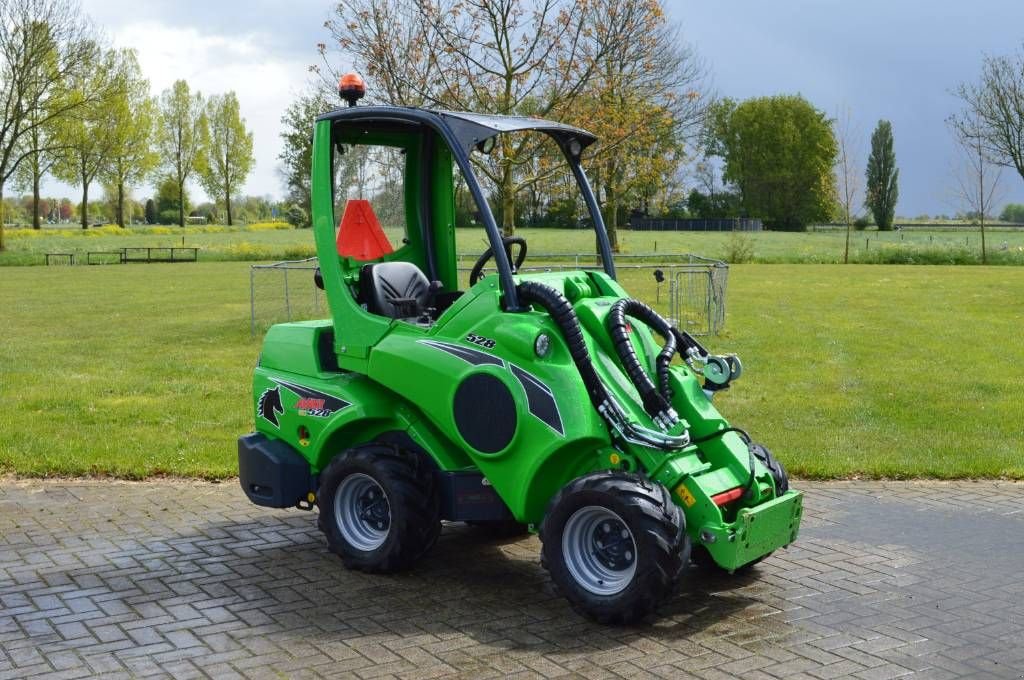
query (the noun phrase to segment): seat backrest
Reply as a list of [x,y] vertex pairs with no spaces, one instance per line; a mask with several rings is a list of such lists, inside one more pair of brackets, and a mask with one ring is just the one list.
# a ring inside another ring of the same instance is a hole
[[360,271],[359,297],[369,312],[392,318],[402,318],[417,317],[425,312],[431,293],[430,285],[428,279],[416,265],[408,262],[395,261],[364,265]]

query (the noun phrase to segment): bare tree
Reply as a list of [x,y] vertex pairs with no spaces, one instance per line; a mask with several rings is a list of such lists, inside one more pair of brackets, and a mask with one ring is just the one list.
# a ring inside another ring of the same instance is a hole
[[50,150],[49,146],[27,143],[29,137],[63,118],[108,96],[107,92],[87,92],[80,96],[70,96],[63,84],[76,78],[97,60],[100,50],[93,27],[74,0],[0,0],[0,165],[0,250],[4,249],[2,203],[4,186],[18,170],[23,160],[32,154]]
[[447,81],[437,70],[437,65],[431,58],[440,51],[440,38],[425,20],[417,4],[408,0],[340,0],[336,7],[336,16],[324,23],[334,42],[330,46],[326,43],[318,43],[322,64],[310,68],[322,77],[325,94],[334,100],[340,72],[331,61],[331,47],[337,47],[345,54],[354,56],[356,68],[367,77],[370,84],[367,95],[368,101],[396,105],[414,106],[429,105],[445,105]]
[[[667,20],[658,0],[362,0],[341,0],[328,28],[336,45],[355,58],[355,66],[367,74],[379,102],[403,105],[419,105],[513,115],[545,117],[581,125],[598,133],[603,143],[593,151],[598,191],[605,201],[611,235],[615,237],[615,215],[626,196],[649,202],[653,186],[664,186],[675,177],[683,143],[698,133],[707,101],[699,84],[705,68]],[[504,233],[514,232],[517,194],[528,190],[534,211],[546,192],[537,186],[548,181],[561,186],[563,169],[552,162],[556,150],[534,135],[504,135],[491,156],[473,155],[478,171],[495,196]],[[338,74],[328,62],[328,44],[319,45],[325,66],[315,68],[332,87]]]
[[843,211],[846,230],[844,253],[844,263],[848,263],[852,220],[854,207],[863,201],[862,192],[859,155],[857,149],[861,134],[853,123],[850,110],[847,106],[837,117],[835,131],[838,150],[835,167],[840,205]]
[[987,142],[985,123],[968,112],[949,120],[949,125],[962,151],[962,157],[958,167],[954,169],[955,191],[959,203],[967,208],[967,212],[978,219],[980,227],[982,264],[987,264],[985,221],[987,215],[993,208],[1000,195],[1001,187],[1002,167],[993,161]]
[[992,162],[1005,167],[1012,167],[1024,180],[1024,52],[1011,56],[988,57],[984,59],[980,81],[976,83],[964,83],[957,88],[956,93],[966,105],[965,112],[952,120],[957,125],[969,125],[974,128],[978,138],[978,142]]
[[[340,0],[336,18],[326,24],[338,45],[355,56],[356,65],[384,89],[380,97],[390,104],[431,106],[502,114],[562,118],[588,82],[604,47],[593,36],[589,4],[562,0],[354,0]],[[530,135],[506,136],[501,139],[494,156],[475,159],[482,174],[496,190],[504,232],[513,233],[515,223],[515,195],[551,172],[546,167],[540,176],[528,171],[542,144]]]
[[705,67],[692,48],[682,39],[678,27],[667,22],[659,0],[594,0],[590,5],[593,40],[583,44],[596,64],[596,71],[570,115],[570,120],[598,134],[600,141],[590,160],[597,170],[596,181],[606,214],[605,219],[613,249],[618,250],[618,211],[630,202],[646,207],[653,195],[652,188],[671,186],[682,159],[699,134],[710,98],[705,92]]

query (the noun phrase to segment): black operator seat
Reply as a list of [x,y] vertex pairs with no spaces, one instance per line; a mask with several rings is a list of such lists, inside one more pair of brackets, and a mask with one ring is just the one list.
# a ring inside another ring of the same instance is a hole
[[420,317],[427,313],[435,293],[440,284],[431,285],[424,273],[413,263],[399,261],[366,264],[360,269],[359,290],[360,302],[366,305],[368,312],[396,319],[402,318]]

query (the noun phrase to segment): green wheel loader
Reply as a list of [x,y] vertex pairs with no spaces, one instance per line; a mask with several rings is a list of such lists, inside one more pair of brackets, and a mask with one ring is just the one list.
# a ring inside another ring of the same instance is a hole
[[[581,155],[596,139],[585,130],[538,119],[384,106],[354,106],[362,83],[350,77],[340,90],[350,104],[319,117],[313,131],[312,218],[319,263],[316,279],[327,295],[330,319],[274,325],[267,333],[254,375],[255,432],[239,438],[240,483],[251,502],[266,507],[316,509],[328,546],[351,569],[382,573],[408,569],[434,545],[444,521],[471,523],[496,532],[537,531],[542,545],[541,561],[558,589],[578,612],[602,623],[629,623],[645,617],[673,594],[691,563],[731,573],[747,568],[797,539],[803,494],[789,489],[785,470],[768,450],[728,423],[712,404],[713,395],[740,375],[737,357],[714,354],[621,288],[600,211],[581,164]],[[501,164],[488,156],[496,145],[532,135],[557,148],[595,229],[599,269],[519,274],[528,251],[523,238],[503,238],[474,167]],[[459,284],[459,243],[483,246],[466,287]],[[462,227],[475,210],[476,228]]]

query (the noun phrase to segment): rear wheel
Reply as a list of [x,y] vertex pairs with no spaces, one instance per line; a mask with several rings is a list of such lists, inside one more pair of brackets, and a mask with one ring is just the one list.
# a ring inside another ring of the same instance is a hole
[[630,623],[644,618],[673,593],[689,557],[689,545],[683,514],[664,487],[637,476],[618,472],[600,472],[579,478],[562,489],[552,501],[541,528],[542,563],[549,571],[555,585],[577,612],[601,623]]
[[417,456],[388,445],[372,444],[348,450],[333,460],[322,473],[318,501],[320,512],[318,525],[325,535],[330,550],[339,556],[348,568],[370,572],[390,573],[407,569],[433,546],[441,530],[437,496],[431,472]]

